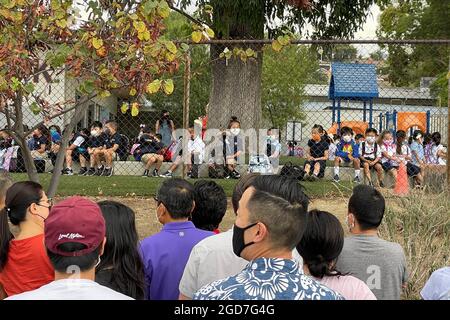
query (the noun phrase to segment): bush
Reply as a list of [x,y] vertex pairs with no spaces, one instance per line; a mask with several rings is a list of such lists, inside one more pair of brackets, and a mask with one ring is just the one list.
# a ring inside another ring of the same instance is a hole
[[409,279],[407,287],[404,291],[403,299],[421,299],[420,292],[434,270],[450,265],[450,199],[448,193],[443,193],[436,195],[432,195],[422,192],[414,192],[408,197],[392,200],[386,212],[385,218],[380,230],[383,238],[389,241],[397,242],[403,247],[407,259],[408,267]]

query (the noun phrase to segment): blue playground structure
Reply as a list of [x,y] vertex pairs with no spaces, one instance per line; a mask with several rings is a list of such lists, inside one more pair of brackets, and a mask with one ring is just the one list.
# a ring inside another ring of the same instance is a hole
[[373,127],[373,99],[379,97],[376,69],[375,65],[371,64],[345,63],[332,63],[331,68],[331,77],[329,89],[329,99],[332,100],[332,110],[333,114],[332,118],[333,126],[337,126],[337,130],[340,130],[341,126],[341,100],[355,100],[363,102],[363,122],[367,127],[367,102],[369,105],[369,113],[368,126]]

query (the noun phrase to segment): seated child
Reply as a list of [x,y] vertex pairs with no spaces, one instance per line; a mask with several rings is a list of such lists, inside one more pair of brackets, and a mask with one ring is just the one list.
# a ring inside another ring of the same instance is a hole
[[356,134],[355,137],[355,141],[358,145],[362,145],[360,144],[365,141],[364,135],[360,134]]
[[406,132],[402,130],[398,130],[396,134],[397,140],[396,146],[396,150],[398,158],[406,163],[407,173],[408,176],[413,177],[415,182],[416,186],[422,185],[423,181],[423,176],[421,172],[421,168],[411,163],[412,158],[411,155],[411,151],[409,146],[406,141]]
[[448,155],[447,150],[441,143],[441,134],[438,132],[433,132],[432,137],[433,143],[432,152],[436,160],[436,164],[438,165],[445,166],[447,163],[447,157]]
[[147,127],[143,129],[143,133],[140,138],[140,145],[135,151],[134,156],[136,160],[143,162],[145,166],[145,170],[142,177],[149,177],[150,169],[155,164],[155,168],[152,173],[152,176],[155,177],[159,176],[159,170],[162,164],[164,159],[161,153],[164,149],[164,146],[161,142],[161,134],[158,138],[152,131],[151,128],[147,126]]
[[326,165],[326,161],[328,158],[328,154],[329,144],[323,135],[324,132],[322,127],[318,125],[314,125],[311,132],[313,137],[308,142],[307,156],[306,157],[307,160],[304,167],[305,174],[304,179],[313,181],[319,178],[323,178],[325,170]]
[[415,130],[413,133],[412,138],[412,142],[410,146],[412,159],[412,164],[413,164],[422,168],[423,170],[426,165],[425,161],[425,157],[423,143],[423,133],[419,130]]
[[89,159],[89,154],[87,149],[89,136],[89,132],[88,129],[83,129],[76,134],[70,143],[68,148],[66,150],[66,169],[63,170],[62,174],[69,175],[73,175],[72,165],[73,161],[78,159],[80,163],[81,169],[80,167],[79,175],[85,175],[87,172],[86,163],[86,159]]
[[423,144],[425,160],[425,164],[428,165],[433,165],[437,163],[437,159],[435,155],[432,150],[434,145],[432,138],[432,135],[428,133],[427,132],[424,136],[423,140]]
[[352,163],[355,170],[355,177],[353,181],[356,183],[360,183],[360,168],[359,151],[359,147],[353,139],[353,132],[351,128],[347,127],[343,127],[340,131],[342,139],[340,141],[337,145],[335,161],[334,172],[334,182],[340,182],[339,171],[339,167],[341,163]]
[[372,128],[368,128],[365,133],[365,141],[362,142],[360,146],[360,156],[361,166],[364,170],[365,176],[370,186],[374,186],[371,177],[371,170],[375,169],[377,173],[378,179],[378,183],[380,187],[384,187],[383,184],[383,169],[380,163],[381,155],[381,151],[376,142],[377,135],[378,133],[376,129]]
[[340,136],[336,134],[329,134],[327,138],[328,144],[329,142],[328,156],[328,160],[333,161],[335,160],[336,155],[336,142],[340,140]]
[[396,148],[396,144],[394,143],[393,136],[391,132],[387,130],[382,132],[379,141],[382,156],[381,160],[382,166],[384,170],[392,175],[395,182],[397,177],[397,171],[399,166],[399,162],[397,156]]
[[90,135],[87,142],[87,158],[80,154],[80,162],[83,157],[83,161],[89,160],[90,164],[90,167],[85,176],[91,176],[96,175],[97,172],[102,173],[104,168],[96,169],[96,159],[93,154],[102,148],[105,142],[106,136],[103,132],[103,127],[102,122],[96,121],[92,123],[91,128]]
[[[105,138],[103,147],[98,149],[94,152],[95,162],[98,166],[98,170],[95,175],[109,177],[113,175],[113,169],[112,165],[117,156],[120,147],[122,143],[121,135],[117,132],[119,127],[115,121],[107,121],[104,127]],[[105,166],[102,165],[104,162]]]

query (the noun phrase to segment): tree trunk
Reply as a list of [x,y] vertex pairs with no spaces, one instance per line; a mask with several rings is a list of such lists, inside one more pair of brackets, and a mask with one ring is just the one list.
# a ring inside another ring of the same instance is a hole
[[[258,59],[250,59],[244,62],[239,58],[233,57],[227,61],[225,58],[218,58],[225,47],[220,45],[211,45],[212,76],[211,93],[208,113],[208,128],[221,129],[226,128],[232,115],[236,116],[241,123],[241,127],[244,129],[254,128],[259,129],[262,115],[261,104],[261,87],[262,65],[262,52],[258,52]],[[260,51],[260,47],[251,46],[253,50]],[[233,50],[232,46],[227,49]]]
[[64,164],[66,148],[65,148],[68,144],[70,136],[77,124],[81,119],[88,106],[87,101],[81,102],[79,107],[75,109],[74,113],[69,124],[67,125],[61,141],[61,146],[58,152],[50,183],[48,188],[47,195],[50,198],[55,196],[59,183],[62,171]]

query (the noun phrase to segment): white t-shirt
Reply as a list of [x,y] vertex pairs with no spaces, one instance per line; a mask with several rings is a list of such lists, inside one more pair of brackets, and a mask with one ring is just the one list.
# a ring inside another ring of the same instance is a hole
[[[184,271],[179,287],[180,293],[188,298],[192,298],[197,291],[204,286],[215,281],[239,274],[249,262],[244,259],[236,256],[233,251],[232,245],[233,229],[228,230],[228,231],[212,236],[206,238],[199,242],[192,250]],[[298,261],[301,269],[304,261],[295,249],[293,251],[293,259]]]
[[93,281],[84,279],[65,279],[54,281],[35,290],[8,297],[6,300],[134,300],[134,299],[99,284]]
[[[361,149],[360,155],[365,158],[368,159],[374,160],[377,158],[381,158],[381,152],[380,147],[375,144],[377,143],[375,143],[371,145],[367,142],[362,142],[360,145],[360,151]],[[365,150],[362,149],[363,145]],[[375,151],[376,148],[376,153]]]
[[188,144],[188,152],[190,155],[193,151],[194,152],[199,154],[199,159],[200,163],[202,163],[204,159],[205,149],[205,144],[202,139],[198,136],[193,140],[189,139]]
[[329,146],[329,150],[328,148],[329,154],[328,159],[331,160],[335,160],[335,156],[336,150],[337,149],[336,144],[332,143]]
[[378,300],[373,293],[365,283],[359,279],[355,277],[350,275],[344,276],[326,276],[321,279],[316,279],[321,283],[339,293],[347,300]]
[[[385,152],[391,157],[395,155],[396,155],[396,148],[397,148],[396,144],[386,145],[387,144],[382,144],[379,149],[381,153]],[[384,163],[390,162],[392,165],[397,166],[398,166],[398,163],[387,158],[383,156],[382,155],[381,162]]]
[[440,145],[432,147],[432,153],[434,157],[435,158],[438,165],[445,165],[447,164],[447,160],[444,158],[438,156],[438,152],[441,151],[443,151],[445,154],[447,151],[447,150],[441,143]]
[[75,146],[79,147],[85,142],[85,138],[81,136],[78,136],[73,143]]

